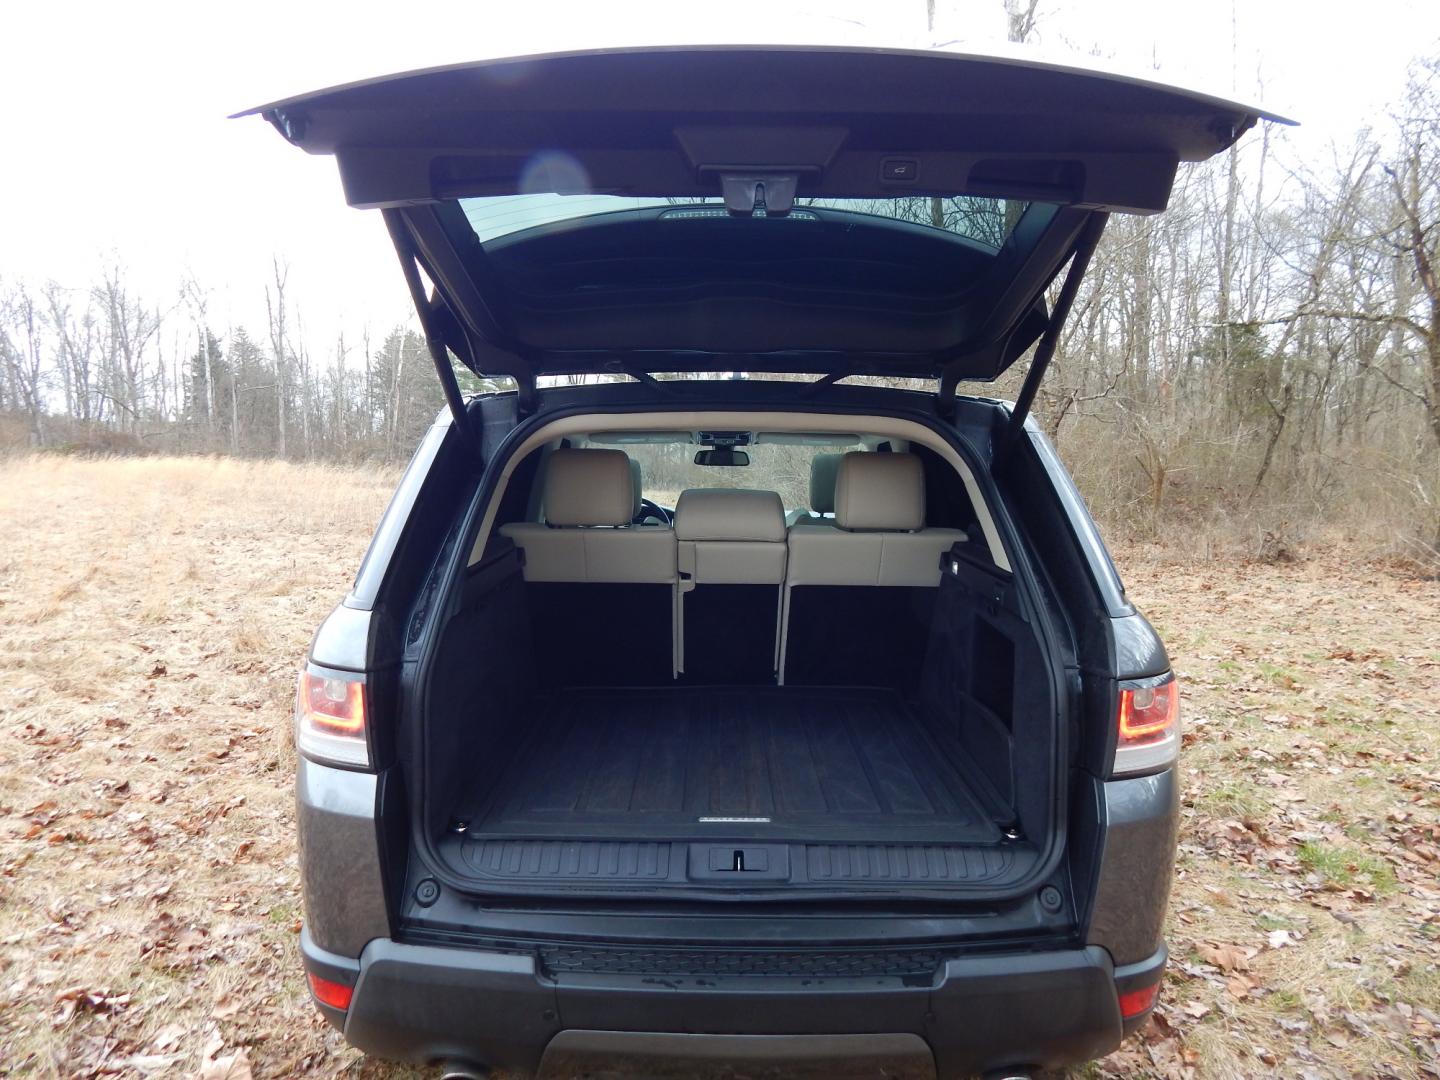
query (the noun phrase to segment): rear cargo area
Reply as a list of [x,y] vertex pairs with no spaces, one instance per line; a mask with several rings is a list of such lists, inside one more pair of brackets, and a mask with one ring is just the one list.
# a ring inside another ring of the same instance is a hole
[[713,825],[729,837],[991,843],[1000,837],[982,798],[977,778],[966,778],[959,747],[942,748],[895,691],[792,688],[686,688],[649,691],[575,690],[539,695],[533,704],[535,731],[493,791],[476,791],[460,809],[471,816],[470,834],[565,836],[576,839],[693,837],[697,825]]
[[[647,611],[644,594],[609,596],[608,614],[578,615],[593,588],[558,597],[565,587],[527,582],[514,552],[502,545],[471,572],[463,608],[449,622],[437,656],[423,741],[423,818],[432,855],[479,890],[522,894],[593,891],[783,894],[796,888],[829,895],[1000,889],[1025,877],[1043,860],[1052,829],[1056,767],[1055,709],[1038,644],[1028,624],[1012,612],[1013,585],[1001,571],[966,564],[933,589],[863,589],[863,604],[847,613],[845,633],[806,635],[826,648],[789,658],[798,684],[759,684],[737,663],[738,684],[719,682],[728,665],[723,644],[711,644],[702,676],[674,678],[643,658],[652,627],[626,625]],[[835,620],[844,599],[825,592],[814,600]],[[740,640],[732,657],[737,661],[755,650]]]
[[1013,855],[996,847],[1003,838],[997,820],[1009,814],[983,779],[974,773],[957,743],[946,747],[895,691],[870,688],[688,687],[648,690],[580,689],[538,694],[532,704],[533,729],[493,788],[479,787],[460,796],[456,811],[464,833],[449,832],[444,848],[474,873],[492,881],[768,881],[783,865],[789,883],[874,882],[936,884],[993,879],[1013,867]]

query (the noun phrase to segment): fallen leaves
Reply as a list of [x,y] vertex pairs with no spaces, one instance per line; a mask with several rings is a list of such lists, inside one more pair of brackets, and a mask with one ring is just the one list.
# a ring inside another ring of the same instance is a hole
[[54,996],[55,1008],[51,1020],[52,1026],[57,1028],[66,1026],[78,1011],[99,1012],[115,1012],[126,1007],[131,1002],[131,993],[114,993],[108,990],[97,990],[81,986],[71,986],[62,990]]
[[[1416,641],[1440,642],[1440,585],[1402,583],[1374,574],[1362,585],[1342,563],[1291,567],[1281,575],[1248,567],[1222,613],[1178,564],[1161,558],[1127,574],[1131,595],[1162,628],[1186,689],[1187,722],[1198,713],[1184,756],[1185,789],[1178,877],[1171,904],[1171,965],[1161,1000],[1164,1022],[1145,1034],[1140,1053],[1128,1048],[1099,1064],[1102,1076],[1218,1077],[1271,1074],[1332,1079],[1342,1076],[1440,1076],[1440,1044],[1433,1021],[1440,996],[1440,708],[1440,654]],[[1181,1050],[1204,1048],[1202,1060],[1188,1062]],[[1186,639],[1205,642],[1202,649],[1185,649]]]
[[168,1072],[186,1056],[182,1054],[135,1054],[127,1057],[113,1058],[106,1063],[117,1071],[126,1069],[133,1070],[147,1076],[152,1074]]
[[151,1052],[163,1052],[171,1050],[178,1045],[188,1031],[182,1024],[170,1023],[159,1029],[152,1037],[150,1041]]
[[218,1033],[212,1030],[202,1051],[202,1058],[198,1075],[199,1080],[252,1080],[252,1071],[247,1052],[242,1048],[226,1053],[225,1043]]
[[252,1072],[249,1060],[243,1049],[233,1054],[203,1061],[198,1074],[201,1080],[252,1080]]
[[1202,960],[1219,968],[1223,972],[1242,972],[1249,970],[1249,957],[1245,951],[1234,945],[1213,945],[1202,942],[1196,944],[1196,951]]
[[[105,462],[11,457],[0,460],[0,600],[0,1047],[0,1074],[78,1077],[290,1076],[343,1072],[357,1057],[314,1013],[299,969],[294,931],[300,906],[293,814],[293,754],[287,733],[295,664],[361,558],[371,529],[393,488],[393,475],[230,461],[149,459]],[[76,566],[102,566],[107,587],[81,589],[57,606],[46,583],[72,580]],[[239,663],[232,643],[242,630],[257,646]],[[294,578],[307,584],[277,599],[271,583]]]
[[1242,974],[1235,974],[1226,980],[1225,986],[1228,993],[1237,1000],[1243,1000],[1260,987],[1260,981],[1250,976]]

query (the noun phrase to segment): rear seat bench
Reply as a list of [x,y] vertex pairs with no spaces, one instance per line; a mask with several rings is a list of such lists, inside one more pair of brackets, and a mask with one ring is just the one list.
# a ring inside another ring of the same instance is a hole
[[[823,466],[834,471],[833,518],[805,516],[787,529],[783,502],[773,490],[689,489],[678,500],[673,527],[635,525],[636,487],[630,459],[620,450],[561,448],[545,461],[541,522],[506,523],[499,531],[520,549],[541,684],[550,686],[667,685],[678,677],[689,683],[914,686],[923,662],[942,553],[967,538],[964,530],[925,527],[924,474],[919,458],[905,453],[850,452]],[[828,475],[819,479],[812,509],[827,512]]]
[[798,522],[788,531],[788,562],[783,599],[781,681],[796,685],[915,685],[923,662],[935,593],[940,581],[940,555],[967,537],[964,530],[926,527],[924,474],[920,459],[908,453],[849,452],[840,460],[836,474],[833,523]]
[[660,685],[672,682],[677,658],[672,619],[677,578],[676,534],[670,527],[630,527],[637,501],[629,456],[620,450],[563,448],[552,452],[545,462],[542,497],[543,522],[505,523],[499,531],[520,549],[542,686],[611,685]]

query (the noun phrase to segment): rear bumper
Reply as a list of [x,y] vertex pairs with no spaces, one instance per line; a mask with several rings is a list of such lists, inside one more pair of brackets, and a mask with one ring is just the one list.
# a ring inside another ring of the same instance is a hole
[[[1118,1045],[1128,1025],[1122,1025],[1116,987],[1158,981],[1165,953],[1116,971],[1106,950],[1096,947],[1037,953],[964,957],[948,960],[930,981],[898,977],[837,978],[648,976],[539,971],[533,953],[486,952],[372,940],[358,962],[321,952],[306,937],[302,942],[307,970],[355,988],[347,1014],[321,1008],[355,1047],[375,1056],[419,1062],[452,1060],[525,1071],[573,1069],[586,1052],[612,1061],[656,1059],[725,1062],[844,1060],[856,1035],[884,1035],[905,1075],[957,1076],[1007,1066],[1055,1067],[1103,1056]],[[676,1040],[676,1035],[724,1037]]]

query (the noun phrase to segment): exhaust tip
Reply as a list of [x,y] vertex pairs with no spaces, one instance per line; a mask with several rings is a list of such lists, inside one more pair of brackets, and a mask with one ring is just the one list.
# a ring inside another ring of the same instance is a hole
[[489,1070],[482,1067],[473,1066],[460,1062],[447,1062],[442,1066],[441,1080],[486,1080],[490,1075]]

